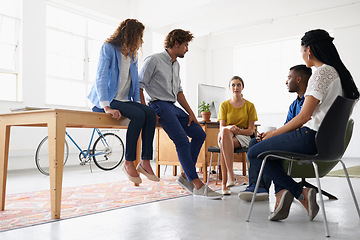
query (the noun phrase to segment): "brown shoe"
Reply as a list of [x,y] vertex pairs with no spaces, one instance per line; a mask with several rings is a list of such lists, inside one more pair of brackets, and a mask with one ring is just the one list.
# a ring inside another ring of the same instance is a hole
[[[275,221],[282,220],[287,218],[289,214],[291,204],[292,204],[294,198],[290,191],[286,190],[284,190],[282,194],[281,198],[277,206],[276,207],[275,211],[270,214],[268,218],[270,219],[268,220]],[[280,192],[277,194],[281,194]]]

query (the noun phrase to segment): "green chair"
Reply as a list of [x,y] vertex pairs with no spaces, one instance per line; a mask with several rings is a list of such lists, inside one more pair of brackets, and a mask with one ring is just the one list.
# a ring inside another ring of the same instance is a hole
[[[284,169],[288,169],[288,175],[294,178],[302,178],[301,182],[299,182],[302,186],[310,188],[314,188],[318,191],[317,187],[307,182],[305,178],[316,178],[316,176],[312,164],[308,164],[299,162],[295,163],[284,159]],[[337,165],[339,161],[330,162],[326,162],[314,161],[318,164],[319,177],[321,178],[325,176]],[[344,153],[348,145],[352,136],[353,129],[354,123],[353,119],[349,119],[346,130],[344,148]],[[322,194],[328,197],[332,200],[337,200],[337,197],[323,190],[322,189]]]

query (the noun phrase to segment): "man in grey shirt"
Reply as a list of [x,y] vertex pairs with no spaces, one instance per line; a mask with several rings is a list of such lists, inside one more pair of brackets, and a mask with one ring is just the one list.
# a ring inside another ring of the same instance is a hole
[[[193,39],[193,35],[189,31],[185,31],[180,29],[175,29],[168,34],[165,40],[165,49],[163,52],[151,55],[145,59],[144,65],[139,74],[140,90],[140,98],[142,103],[145,103],[143,91],[144,88],[150,97],[149,105],[154,109],[159,118],[159,122],[163,128],[175,145],[180,163],[185,173],[180,175],[177,181],[182,187],[194,196],[215,199],[221,199],[222,195],[213,191],[200,180],[197,174],[195,165],[201,148],[206,137],[205,133],[202,129],[186,99],[181,86],[181,80],[179,74],[180,66],[177,60],[178,57],[183,58],[188,49],[189,42]],[[176,100],[185,109],[183,110],[175,105]],[[192,138],[190,143],[188,137]]]

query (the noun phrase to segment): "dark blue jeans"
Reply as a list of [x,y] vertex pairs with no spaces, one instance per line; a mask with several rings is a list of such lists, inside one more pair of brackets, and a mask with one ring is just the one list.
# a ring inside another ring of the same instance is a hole
[[[316,132],[306,127],[303,127],[296,130],[276,136],[260,142],[252,146],[249,150],[247,155],[251,165],[256,169],[260,169],[262,163],[262,159],[256,158],[260,153],[271,150],[275,150],[286,151],[305,154],[316,154],[317,152],[315,141]],[[289,176],[288,176],[284,170],[283,164],[283,160],[274,158],[268,158],[265,165],[264,170],[264,174],[275,183],[275,193],[277,193],[283,189],[287,189],[292,193],[295,198],[298,198],[302,192],[302,187],[297,183]]]
[[[195,167],[200,150],[206,137],[205,133],[199,125],[193,122],[188,126],[189,117],[183,110],[175,106],[173,103],[164,101],[154,101],[150,106],[155,110],[156,114],[160,117],[159,122],[164,130],[168,135],[170,139],[174,142],[179,160],[188,180],[191,181],[198,178],[197,172]],[[188,135],[192,139],[189,143]]]
[[[141,159],[145,160],[149,160],[153,159],[153,142],[155,130],[156,122],[156,116],[155,111],[151,108],[147,106],[137,102],[130,101],[126,102],[121,102],[114,99],[110,104],[110,108],[119,110],[122,116],[130,119],[126,135],[126,140],[125,159],[129,161],[136,161],[137,142],[141,131],[142,144],[142,148]],[[104,110],[99,108],[95,106],[92,110],[95,112],[104,112]]]
[[[249,186],[253,184],[256,184],[257,180],[260,170],[261,165],[255,164],[257,163],[252,163],[248,157],[250,163],[249,170]],[[264,172],[263,174],[260,183],[259,187],[266,189],[266,190],[269,194],[269,189],[271,185],[271,180]],[[249,145],[249,149],[259,142],[257,140],[256,138],[252,138],[250,141]]]

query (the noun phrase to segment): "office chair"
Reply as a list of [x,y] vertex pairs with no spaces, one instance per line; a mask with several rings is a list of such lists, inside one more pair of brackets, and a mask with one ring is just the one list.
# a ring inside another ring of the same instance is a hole
[[[304,187],[317,189],[316,190],[318,193],[319,191],[317,187],[306,181],[306,178],[316,178],[315,172],[313,166],[310,164],[295,164],[291,161],[284,160],[284,169],[288,169],[288,174],[293,178],[301,178],[300,185]],[[321,178],[325,176],[337,165],[339,161],[328,162],[320,161],[322,162],[316,161],[314,162],[318,165],[319,177]],[[345,152],[348,145],[350,141],[352,135],[354,122],[353,119],[350,119],[347,125],[345,137],[345,144],[343,152]],[[337,200],[337,197],[327,192],[322,189],[322,194],[326,196],[331,200]]]
[[269,157],[273,158],[283,159],[285,160],[297,162],[311,162],[314,168],[320,197],[320,203],[324,220],[324,224],[326,237],[330,237],[329,233],[327,220],[324,205],[320,182],[317,162],[335,162],[340,161],[342,165],[354,202],[358,214],[360,219],[360,212],[357,200],[344,163],[341,159],[344,152],[346,127],[355,102],[354,100],[343,98],[345,97],[338,96],[335,100],[325,116],[315,137],[316,146],[317,146],[318,153],[314,155],[310,155],[281,151],[267,151],[258,155],[258,158],[263,159],[260,171],[246,221],[249,222],[256,194],[258,190],[260,181],[265,164]]

